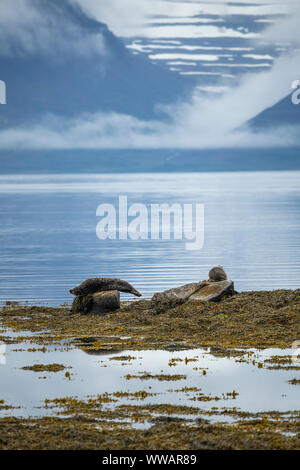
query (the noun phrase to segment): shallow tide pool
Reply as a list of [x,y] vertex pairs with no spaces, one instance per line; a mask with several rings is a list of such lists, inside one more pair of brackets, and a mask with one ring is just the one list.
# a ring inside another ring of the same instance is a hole
[[[45,406],[45,400],[68,397],[86,400],[107,394],[112,399],[102,405],[109,410],[121,405],[139,405],[162,404],[183,407],[183,406],[197,408],[199,412],[185,413],[185,418],[193,419],[203,417],[212,421],[230,421],[234,419],[234,411],[254,413],[275,411],[280,412],[291,412],[299,410],[299,386],[288,383],[293,379],[300,379],[300,361],[293,349],[235,350],[234,357],[223,357],[218,348],[213,348],[173,351],[110,350],[98,352],[71,348],[68,341],[45,347],[26,341],[18,344],[2,344],[0,367],[1,384],[0,391],[0,400],[4,401],[5,406],[0,407],[0,416],[38,417],[57,414],[61,410],[56,406]],[[66,367],[59,372],[23,370],[24,366],[42,365],[57,364]],[[7,330],[4,336],[13,338],[12,332]],[[30,336],[30,332],[24,332],[24,336]]]

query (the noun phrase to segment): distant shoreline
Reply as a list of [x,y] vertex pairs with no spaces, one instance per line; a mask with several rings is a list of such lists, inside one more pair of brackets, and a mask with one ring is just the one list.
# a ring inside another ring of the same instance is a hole
[[259,171],[283,171],[300,170],[300,148],[286,148],[241,149],[193,149],[189,150],[171,149],[146,149],[86,150],[45,151],[41,150],[27,151],[0,151],[0,175],[11,174],[27,174],[96,173],[118,174],[135,173],[179,173],[208,172],[236,172]]

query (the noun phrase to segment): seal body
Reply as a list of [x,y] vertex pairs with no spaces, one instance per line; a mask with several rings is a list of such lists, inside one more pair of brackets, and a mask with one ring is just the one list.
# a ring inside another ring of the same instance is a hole
[[125,281],[120,279],[110,278],[96,277],[98,278],[91,278],[87,279],[77,286],[71,289],[70,288],[70,293],[76,296],[83,296],[97,292],[110,291],[116,290],[122,292],[126,292],[131,293],[136,296],[140,297],[141,295],[132,285]]
[[209,272],[209,282],[218,282],[222,281],[227,280],[227,276],[222,266],[215,266],[217,267],[213,267]]

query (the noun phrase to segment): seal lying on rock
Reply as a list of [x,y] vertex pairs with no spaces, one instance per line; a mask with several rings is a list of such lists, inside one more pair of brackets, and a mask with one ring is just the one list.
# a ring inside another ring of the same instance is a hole
[[98,292],[111,291],[117,291],[130,293],[139,297],[143,295],[135,289],[132,285],[125,281],[120,279],[112,278],[99,278],[90,278],[83,281],[80,285],[70,289],[70,293],[76,296],[84,296]]
[[191,300],[210,301],[218,301],[228,294],[230,296],[235,294],[233,281],[227,280],[227,276],[222,266],[215,266],[209,272],[209,280],[202,281],[197,283],[192,283],[165,291],[161,293],[155,293],[152,298],[152,307],[159,313],[169,308],[173,308],[181,303]]
[[209,280],[202,281],[194,283],[187,284],[179,287],[170,289],[165,291],[161,293],[155,293],[152,298],[152,301],[161,301],[163,298],[188,300],[194,293],[205,287],[210,285],[213,282],[219,282],[227,280],[227,276],[222,266],[217,266],[212,268],[209,272]]
[[210,285],[210,283],[215,282],[222,282],[227,280],[227,276],[222,266],[219,265],[214,267],[209,271],[209,279],[207,282],[206,280],[199,283],[199,289]]

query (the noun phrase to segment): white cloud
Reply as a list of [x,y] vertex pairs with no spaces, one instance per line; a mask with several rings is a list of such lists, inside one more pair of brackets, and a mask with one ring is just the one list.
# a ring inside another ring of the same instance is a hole
[[[288,128],[283,124],[281,129],[265,131],[254,135],[250,129],[237,130],[246,122],[265,109],[272,106],[290,93],[292,82],[299,78],[300,53],[296,51],[282,56],[274,61],[274,65],[267,71],[244,77],[239,85],[213,98],[196,93],[192,102],[165,108],[169,116],[168,123],[157,121],[143,121],[131,116],[109,113],[86,114],[73,119],[63,119],[52,116],[45,117],[39,124],[0,131],[0,148],[5,149],[65,149],[130,148],[164,148],[168,147],[187,148],[290,146],[298,142],[299,128],[293,127]],[[296,10],[290,17],[279,22],[275,29],[272,25],[265,34],[268,40],[276,41],[277,34],[286,32],[290,41],[298,42],[298,29],[293,27],[296,20],[299,25],[300,11]]]
[[220,96],[213,98],[207,98],[200,94],[195,94],[193,102],[164,108],[171,118],[170,122],[150,121],[143,121],[131,116],[109,113],[86,114],[73,119],[66,119],[49,116],[34,126],[24,126],[0,132],[0,149],[63,149],[132,148],[197,148],[290,146],[298,143],[299,128],[288,128],[283,125],[282,129],[264,131],[255,134],[249,129],[237,130],[247,121],[268,107],[272,106],[291,92],[292,77],[297,77],[300,53],[278,59],[271,70],[260,74],[245,77],[240,86],[228,90]]
[[300,57],[299,53],[292,58],[281,58],[272,70],[256,76],[248,76],[239,87],[227,91],[219,97],[205,99],[202,95],[196,94],[192,103],[165,108],[172,120],[168,123],[156,121],[143,121],[131,116],[112,113],[85,114],[74,119],[65,119],[49,116],[37,125],[29,127],[24,126],[0,132],[0,149],[53,149],[150,148],[212,148],[239,147],[243,148],[260,147],[284,147],[294,145],[298,141],[299,127],[287,127],[283,125],[280,129],[264,131],[255,134],[248,128],[240,130],[240,126],[266,108],[273,105],[290,92],[291,83],[290,79],[292,70],[296,73]]
[[291,46],[298,47],[300,46],[300,36],[299,32],[300,16],[300,5],[293,4],[290,8],[290,15],[278,22],[268,28],[265,32],[264,36],[265,40],[269,41],[286,42],[291,44]]
[[[134,35],[151,39],[159,37],[162,38],[191,38],[195,39],[200,38],[233,38],[252,39],[260,37],[259,33],[244,32],[236,30],[238,29],[227,28],[223,26],[205,25],[183,25],[167,25],[165,26],[141,27],[136,27],[134,31]],[[133,37],[133,30],[128,31],[124,31],[122,36]]]
[[101,33],[87,36],[80,27],[66,17],[60,15],[59,11],[57,12],[54,5],[47,9],[43,7],[44,2],[37,0],[1,0],[0,5],[0,55],[4,56],[33,54],[37,52],[55,57],[59,51],[66,53],[69,51],[85,55],[98,53],[102,54],[106,51],[103,37]]
[[[75,3],[79,4],[86,13],[95,18],[109,25],[110,29],[117,35],[125,37],[143,36],[147,34],[145,26],[150,22],[150,17],[161,16],[165,16],[169,18],[178,19],[182,18],[185,21],[197,15],[223,15],[242,14],[262,15],[286,13],[289,7],[289,1],[279,2],[260,0],[248,1],[250,0],[228,2],[227,0],[215,0],[211,2],[198,0],[194,1],[182,0],[184,1],[148,0],[71,0]],[[150,32],[153,28],[147,28]],[[153,33],[150,37],[155,37]]]
[[284,126],[273,131],[265,131],[254,134],[249,130],[232,131],[224,134],[218,129],[210,127],[205,134],[194,133],[192,129],[185,126],[168,125],[156,122],[148,122],[140,121],[130,116],[114,114],[96,114],[87,118],[83,117],[76,120],[64,121],[63,125],[64,130],[60,129],[57,123],[52,122],[53,127],[44,122],[45,126],[41,124],[30,128],[20,128],[7,130],[0,133],[1,139],[1,149],[46,149],[50,150],[63,149],[119,149],[123,148],[158,149],[167,148],[190,149],[227,148],[285,147],[294,145],[297,141],[299,134],[299,126],[291,127]]
[[133,31],[145,23],[150,15],[155,13],[155,7],[157,2],[154,0],[108,0],[70,0],[75,4],[80,5],[83,11],[93,18],[108,25],[112,32],[120,36],[124,36]]

